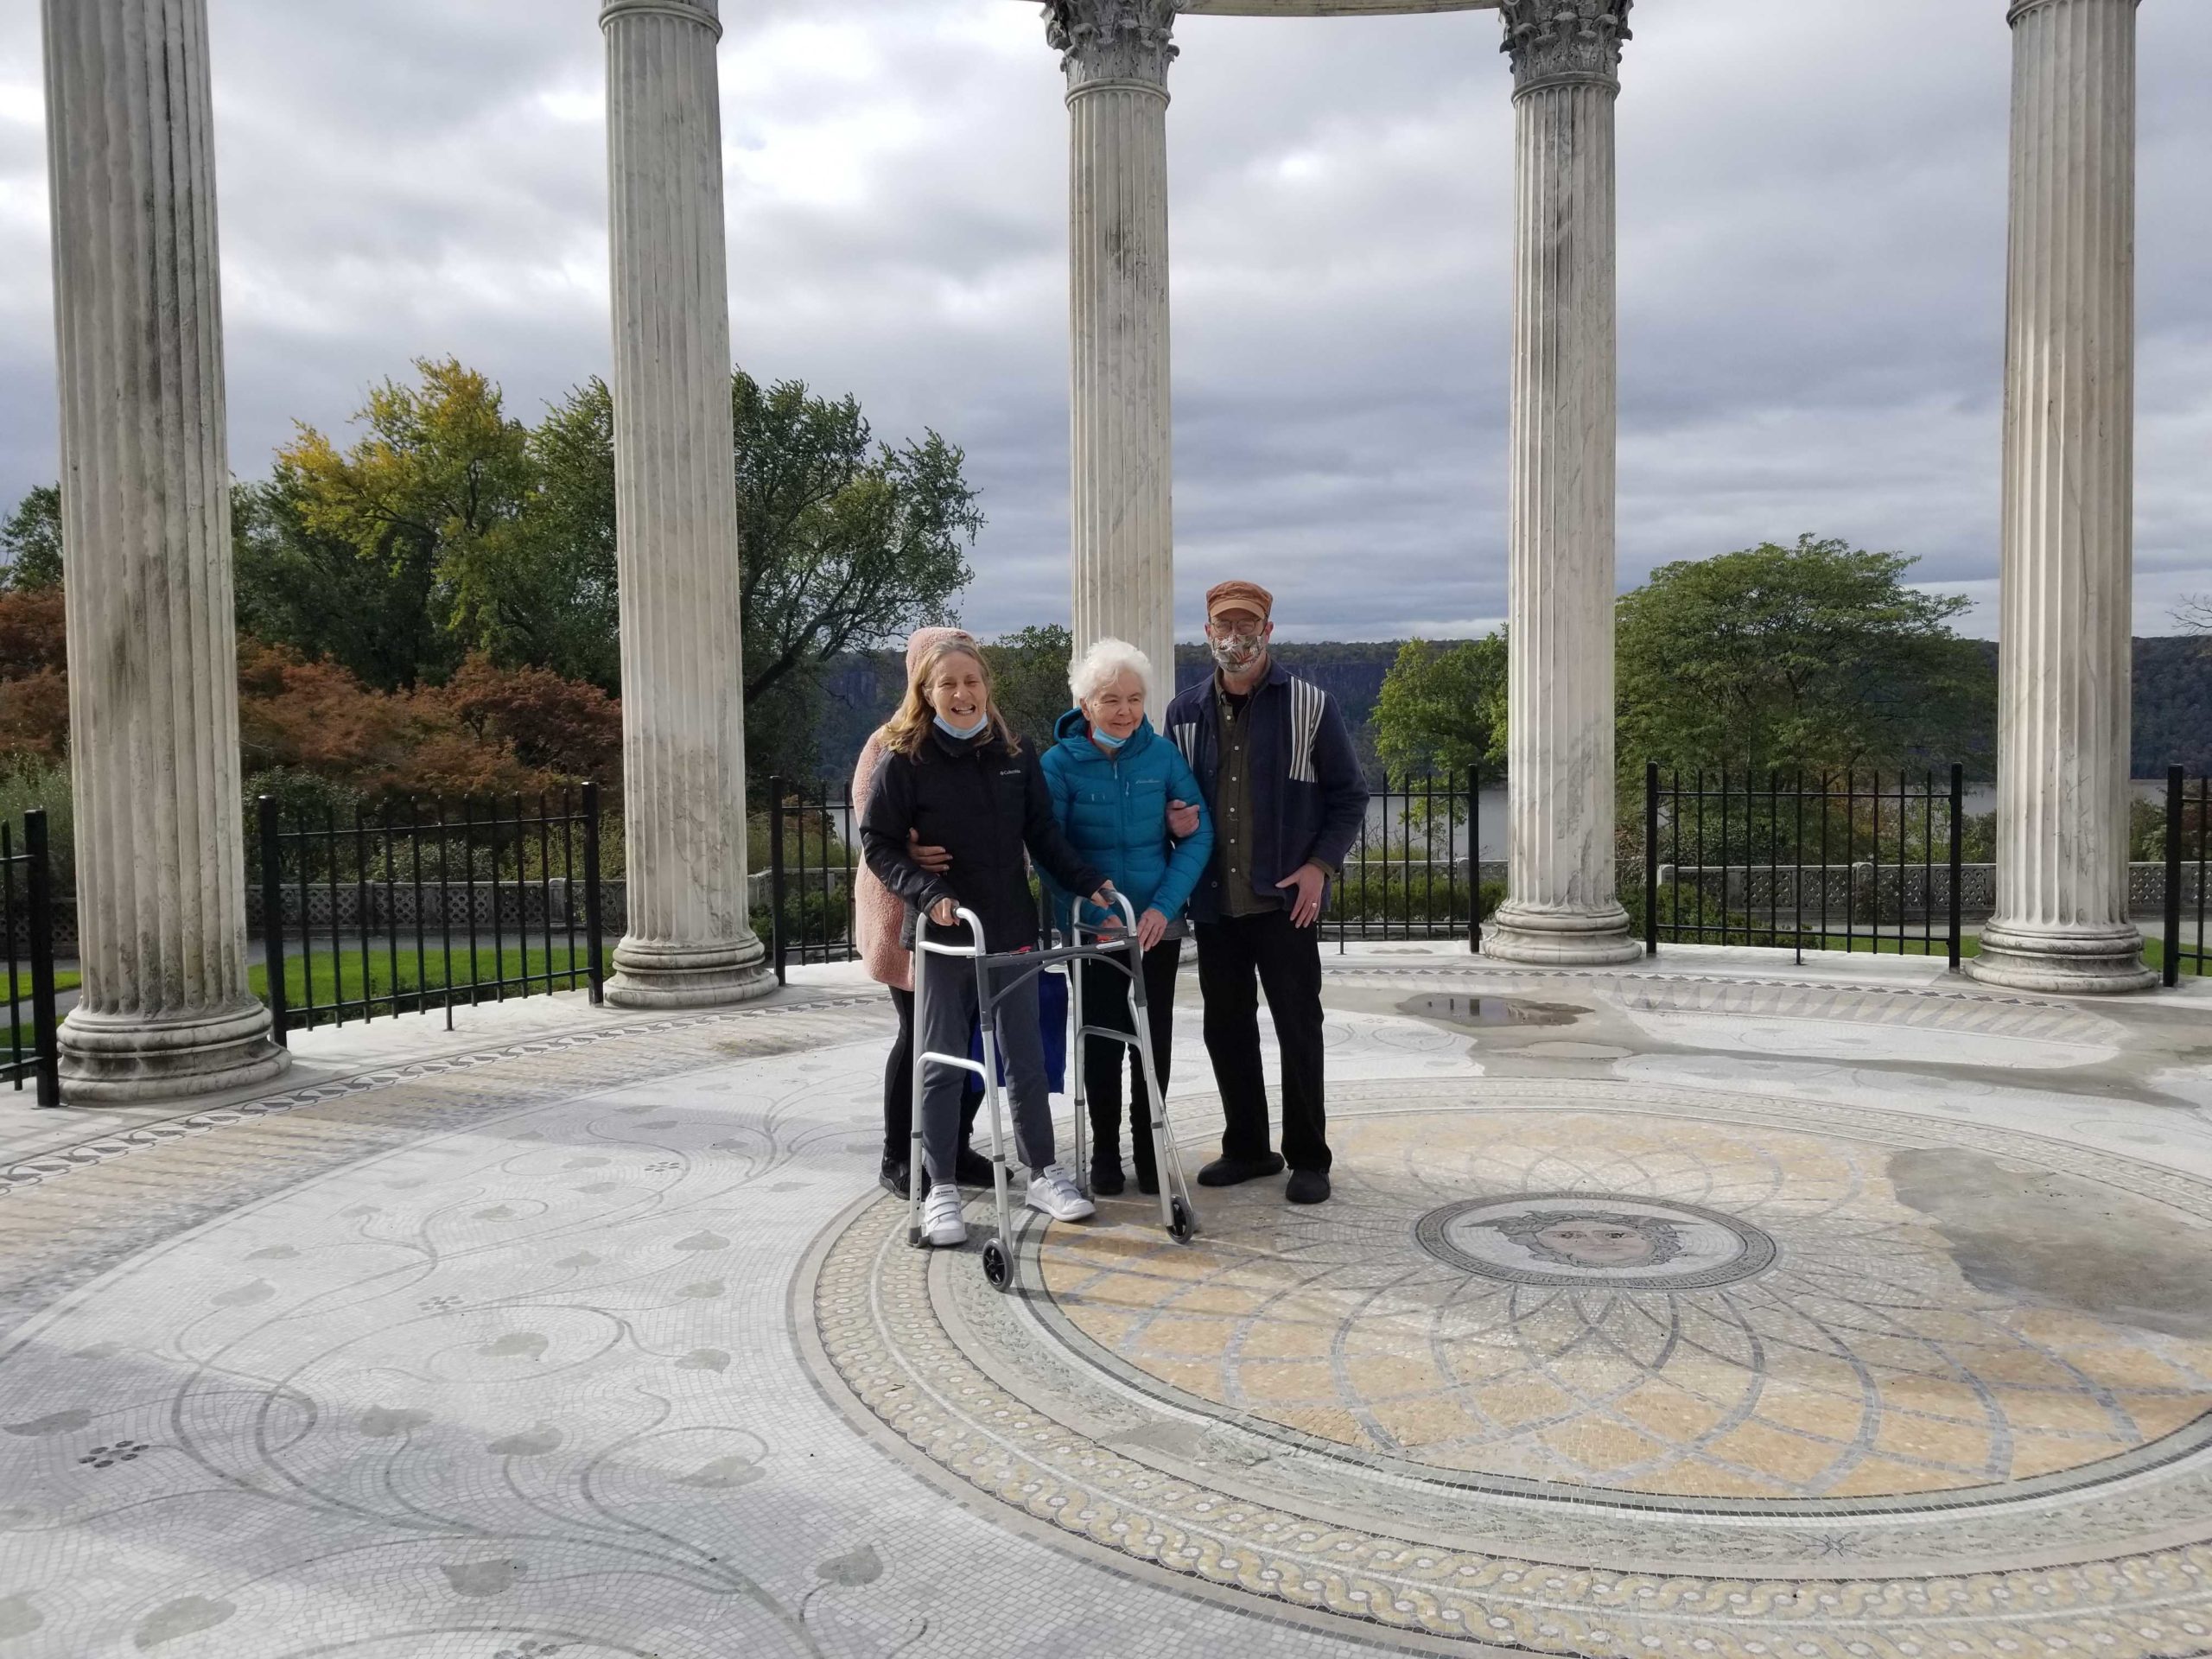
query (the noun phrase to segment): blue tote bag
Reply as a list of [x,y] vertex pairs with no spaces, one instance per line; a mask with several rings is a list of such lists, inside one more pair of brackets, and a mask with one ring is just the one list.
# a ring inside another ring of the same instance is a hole
[[[1061,973],[1047,969],[1038,975],[1039,1034],[1052,1092],[1065,1093],[1069,1001],[1066,980]],[[979,1064],[983,1057],[979,1024],[971,1026],[969,1057]],[[998,1056],[999,1080],[1002,1086],[1007,1081],[1004,1054]]]

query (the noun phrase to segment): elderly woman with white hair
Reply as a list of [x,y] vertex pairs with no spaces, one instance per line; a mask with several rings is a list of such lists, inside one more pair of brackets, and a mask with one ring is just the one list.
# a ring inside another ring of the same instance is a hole
[[[1096,866],[1140,912],[1138,927],[1155,1071],[1164,1090],[1169,1072],[1173,993],[1185,931],[1184,907],[1211,856],[1214,838],[1197,779],[1177,747],[1159,735],[1146,715],[1154,671],[1145,654],[1119,639],[1102,639],[1071,670],[1070,684],[1077,706],[1061,719],[1041,763],[1061,829],[1082,857]],[[1126,1190],[1120,1158],[1123,1055],[1128,1056],[1133,1158],[1141,1192],[1157,1194],[1158,1177],[1139,1056],[1125,1044],[1093,1039],[1081,1057],[1094,1141],[1091,1177],[1094,1192],[1111,1197]],[[1110,963],[1084,963],[1083,990],[1087,1022],[1134,1033],[1128,977]],[[1066,896],[1054,892],[1058,913],[1066,914]]]

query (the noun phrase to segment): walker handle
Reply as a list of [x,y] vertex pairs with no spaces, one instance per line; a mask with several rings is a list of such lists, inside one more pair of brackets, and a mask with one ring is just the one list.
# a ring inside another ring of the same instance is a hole
[[[1113,890],[1112,898],[1121,914],[1122,927],[1116,940],[1117,944],[1124,941],[1134,942],[1136,936],[1137,917],[1134,905],[1128,894],[1117,887]],[[1083,936],[1087,933],[1103,938],[1108,937],[1108,930],[1103,926],[1090,926],[1083,921],[1083,912],[1089,900],[1080,898],[1071,900],[1071,934],[1079,944]]]
[[971,946],[961,947],[930,942],[926,937],[926,929],[931,924],[927,910],[923,911],[916,925],[915,950],[955,957],[973,958],[987,954],[983,925],[979,916],[969,908],[961,905],[955,909],[957,920],[964,924],[971,930]]

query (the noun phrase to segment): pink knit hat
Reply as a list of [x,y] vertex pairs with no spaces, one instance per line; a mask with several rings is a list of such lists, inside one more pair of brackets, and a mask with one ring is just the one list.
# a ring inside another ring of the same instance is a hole
[[923,659],[933,647],[948,641],[957,641],[969,645],[976,644],[973,635],[962,628],[945,626],[928,626],[916,630],[909,638],[906,647],[906,674],[910,682]]

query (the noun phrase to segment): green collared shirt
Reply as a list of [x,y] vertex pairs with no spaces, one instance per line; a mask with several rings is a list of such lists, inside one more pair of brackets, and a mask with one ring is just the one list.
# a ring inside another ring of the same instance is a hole
[[1223,866],[1222,913],[1230,917],[1243,917],[1279,910],[1283,901],[1280,893],[1260,893],[1252,885],[1251,847],[1252,843],[1250,773],[1252,707],[1259,688],[1234,704],[1217,671],[1215,684],[1219,762],[1217,783],[1217,854]]

